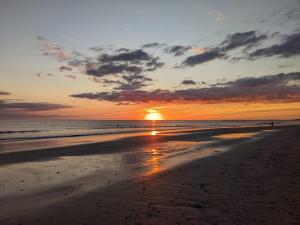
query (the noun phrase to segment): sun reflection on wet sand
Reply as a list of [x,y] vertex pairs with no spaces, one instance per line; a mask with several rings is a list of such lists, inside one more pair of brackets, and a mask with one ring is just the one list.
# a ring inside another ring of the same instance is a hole
[[166,170],[197,159],[207,157],[219,153],[223,152],[227,149],[223,147],[210,147],[211,142],[203,141],[204,142],[199,142],[171,141],[173,142],[161,143],[157,142],[152,143],[151,146],[146,147],[144,153],[145,155],[149,155],[143,164],[144,170],[140,175],[151,176]]
[[148,161],[148,162],[150,165],[150,169],[149,174],[154,174],[162,171],[162,169],[160,165],[161,157],[160,158],[159,153],[157,149],[156,148],[152,148],[151,151],[151,157]]

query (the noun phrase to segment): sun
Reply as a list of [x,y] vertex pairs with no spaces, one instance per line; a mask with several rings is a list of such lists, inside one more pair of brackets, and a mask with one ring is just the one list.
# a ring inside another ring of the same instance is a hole
[[163,120],[163,118],[161,114],[156,110],[152,109],[148,109],[147,112],[148,112],[145,117],[144,119],[146,120],[150,120],[154,121],[159,120]]

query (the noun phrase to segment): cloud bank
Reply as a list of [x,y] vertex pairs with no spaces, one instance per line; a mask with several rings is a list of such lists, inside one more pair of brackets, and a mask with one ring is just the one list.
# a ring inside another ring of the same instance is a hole
[[139,103],[156,102],[161,102],[184,101],[188,102],[197,101],[204,103],[242,102],[296,102],[300,101],[300,72],[296,72],[294,73],[284,73],[273,75],[268,75],[260,77],[249,77],[237,79],[237,80],[214,84],[206,88],[194,88],[171,91],[172,90],[164,90],[158,89],[150,91],[140,90],[127,90],[107,92],[74,94],[70,97],[92,99],[103,101],[118,102],[116,103],[125,102]]
[[[165,66],[165,62],[161,61],[160,57],[147,51],[151,48],[160,49],[162,53],[171,55],[175,57],[182,56],[186,54],[194,52],[194,55],[188,55],[180,64],[175,64],[175,68],[182,68],[192,67],[219,59],[232,61],[245,60],[253,60],[275,56],[283,58],[296,57],[300,55],[300,35],[299,31],[288,35],[283,36],[281,42],[270,46],[262,48],[262,44],[278,35],[263,33],[253,30],[249,31],[233,33],[228,35],[217,45],[210,47],[201,48],[189,45],[170,45],[163,43],[156,42],[144,44],[140,49],[117,48],[113,46],[99,47],[93,47],[89,49],[94,52],[95,56],[88,56],[72,49],[69,54],[63,48],[43,37],[38,37],[38,40],[43,44],[42,51],[43,55],[48,55],[54,57],[59,61],[64,61],[66,65],[60,65],[59,71],[64,72],[79,72],[90,77],[91,80],[100,84],[104,87],[111,87],[117,94],[121,91],[140,90],[152,84],[151,72],[161,69]],[[173,99],[180,99],[181,97],[177,97],[178,93],[168,92],[173,95]],[[194,85],[189,81],[185,81],[181,84],[188,85]],[[240,55],[232,56],[236,49]],[[64,76],[74,80],[75,76]]]

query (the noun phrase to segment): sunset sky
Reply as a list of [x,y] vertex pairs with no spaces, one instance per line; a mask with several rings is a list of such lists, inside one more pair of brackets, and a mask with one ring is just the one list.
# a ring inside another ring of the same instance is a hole
[[165,119],[296,119],[300,117],[300,0],[187,0],[183,1],[175,0],[135,0],[86,0],[0,0],[0,118],[60,118],[83,119],[143,119],[149,110],[159,111]]

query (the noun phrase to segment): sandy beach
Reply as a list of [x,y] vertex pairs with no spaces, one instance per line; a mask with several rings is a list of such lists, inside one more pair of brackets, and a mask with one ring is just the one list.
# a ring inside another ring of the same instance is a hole
[[0,0],[0,225],[300,225],[300,25],[300,0],[226,0],[222,1],[202,0],[183,1],[101,0],[86,1],[80,0]]
[[17,151],[0,153],[0,225],[65,224],[75,225],[110,224],[179,224],[273,224],[298,224],[300,220],[300,160],[300,126],[282,126],[280,127],[258,127],[226,128],[156,134],[130,137],[98,143],[38,150]]

